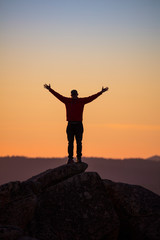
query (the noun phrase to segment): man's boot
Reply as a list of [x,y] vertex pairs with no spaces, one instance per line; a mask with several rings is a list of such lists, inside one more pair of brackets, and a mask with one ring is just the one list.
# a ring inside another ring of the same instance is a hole
[[77,163],[81,163],[82,162],[81,157],[77,157]]
[[73,164],[74,162],[73,158],[69,158],[67,162],[67,164]]

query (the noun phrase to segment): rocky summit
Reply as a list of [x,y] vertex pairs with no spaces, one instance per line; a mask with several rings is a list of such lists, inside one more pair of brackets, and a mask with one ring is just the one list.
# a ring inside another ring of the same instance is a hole
[[0,186],[0,240],[131,240],[160,240],[160,196],[140,186],[113,182],[109,180],[103,179],[95,172],[85,172],[88,166],[86,163],[76,163],[63,165],[54,169],[50,169],[35,176],[23,182],[10,182]]

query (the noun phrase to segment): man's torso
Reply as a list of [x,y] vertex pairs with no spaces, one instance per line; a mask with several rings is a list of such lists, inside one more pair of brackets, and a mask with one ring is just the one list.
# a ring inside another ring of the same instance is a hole
[[73,98],[68,98],[66,102],[65,103],[67,114],[67,121],[81,121],[83,120],[83,116],[84,102],[82,98],[72,99]]

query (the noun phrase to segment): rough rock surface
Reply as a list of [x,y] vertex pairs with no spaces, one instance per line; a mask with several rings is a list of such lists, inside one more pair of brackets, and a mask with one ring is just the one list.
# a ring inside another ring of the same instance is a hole
[[8,225],[4,226],[0,225],[0,240],[17,240],[21,235],[22,237],[23,233],[22,229],[18,228],[19,227],[11,226],[12,225],[6,226]]
[[38,239],[26,236],[25,236],[18,238],[18,240],[38,240]]
[[4,225],[10,225],[19,227],[23,229],[32,218],[34,214],[34,212],[37,202],[37,198],[36,196],[30,188],[25,184],[18,182],[11,182],[0,187],[0,224]]
[[121,228],[120,235],[119,239],[128,240],[128,239],[145,240],[156,240],[160,239],[160,197],[154,193],[140,186],[121,183],[114,183],[105,179],[104,181],[106,188],[106,190],[110,197],[115,207],[116,211],[119,216],[121,224]]
[[62,239],[68,240],[73,239],[82,239],[86,240],[91,239],[101,239],[104,235],[108,240],[117,239],[118,234],[119,230],[119,221],[111,202],[108,198],[105,190],[104,185],[101,179],[97,173],[84,173],[75,176],[64,181],[56,185],[49,188],[39,196],[38,204],[35,215],[35,219],[31,223],[31,227],[30,231],[31,235],[36,237],[40,239],[44,239],[48,240],[53,239],[57,240]]
[[160,240],[160,197],[148,190],[139,186],[135,186],[122,183],[116,183],[109,180],[102,180],[96,172],[84,172],[88,165],[84,163],[75,163],[61,166],[57,168],[48,170],[23,182],[11,182],[0,186],[0,240],[134,240]]
[[80,173],[85,171],[87,169],[88,165],[85,163],[78,163],[74,164],[69,164],[63,165],[54,169],[50,169],[33,177],[27,180],[29,181],[26,182],[35,183],[37,186],[39,183],[39,187],[43,190],[43,189],[53,185],[66,179]]

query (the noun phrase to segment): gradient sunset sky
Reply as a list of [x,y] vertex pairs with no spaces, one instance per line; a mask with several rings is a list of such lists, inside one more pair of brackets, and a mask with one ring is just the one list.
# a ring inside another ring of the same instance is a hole
[[101,90],[102,86],[108,86],[109,90],[93,102],[85,106],[84,117],[83,155],[88,156],[120,158],[129,157],[149,157],[156,154],[160,156],[160,18],[160,0],[154,0],[19,0],[0,0],[0,26],[1,36],[0,47],[1,51],[0,70],[0,97],[1,116],[0,125],[0,156],[11,155],[23,155],[33,157],[67,157],[66,116],[64,104],[60,102],[44,88],[43,84],[50,83],[52,88],[65,96],[70,96],[71,89],[77,89],[80,97],[89,96]]

